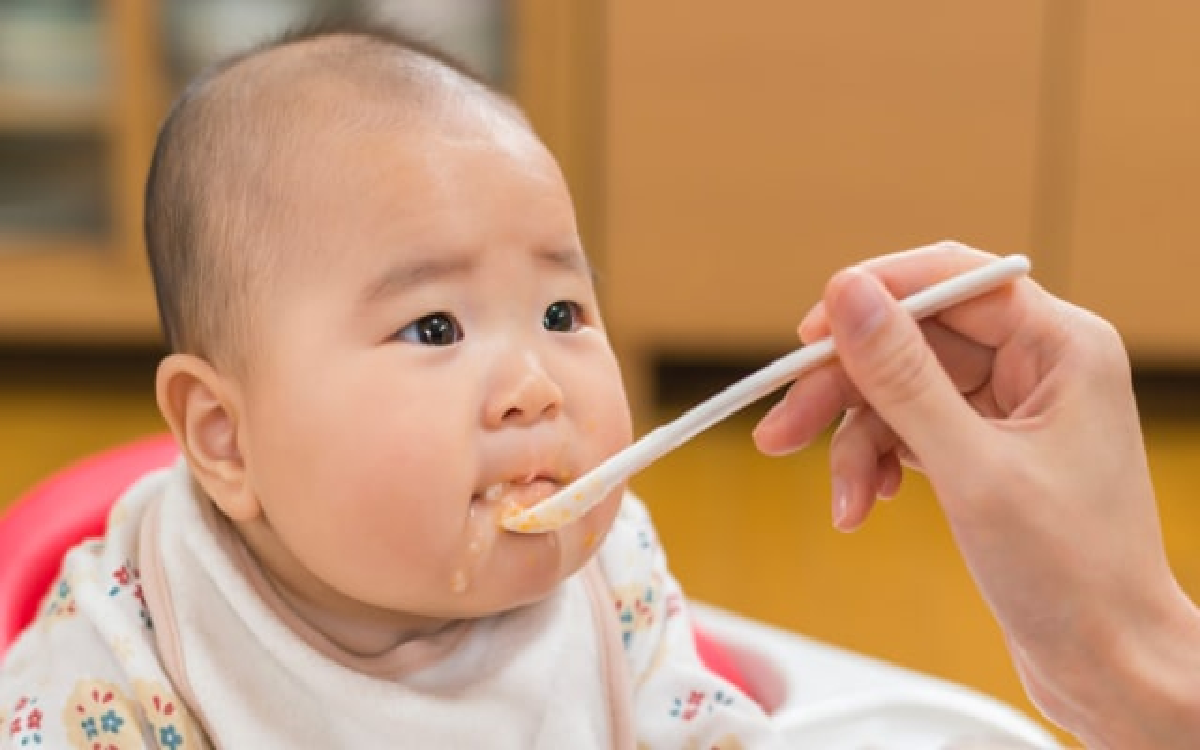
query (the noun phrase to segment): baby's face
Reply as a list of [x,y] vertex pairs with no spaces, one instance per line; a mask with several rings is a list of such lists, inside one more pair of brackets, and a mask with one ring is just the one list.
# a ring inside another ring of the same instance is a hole
[[425,128],[422,133],[330,133],[297,158],[280,182],[299,221],[281,229],[289,243],[272,291],[256,303],[263,346],[251,356],[241,431],[249,474],[271,536],[293,559],[290,571],[273,571],[299,588],[380,610],[432,617],[468,617],[490,614],[536,600],[582,566],[607,532],[619,505],[620,489],[576,524],[547,535],[519,535],[500,529],[497,519],[504,506],[537,502],[629,442],[632,428],[617,364],[604,332],[567,190],[557,165],[537,140],[517,125],[500,123],[500,135]]

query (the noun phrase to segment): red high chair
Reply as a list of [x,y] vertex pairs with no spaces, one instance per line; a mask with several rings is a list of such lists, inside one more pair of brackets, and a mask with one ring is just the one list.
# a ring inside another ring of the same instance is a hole
[[0,518],[0,655],[32,619],[37,608],[56,577],[66,551],[84,539],[103,535],[109,509],[124,490],[145,472],[169,465],[179,453],[171,435],[146,438],[96,454],[57,472],[21,496]]

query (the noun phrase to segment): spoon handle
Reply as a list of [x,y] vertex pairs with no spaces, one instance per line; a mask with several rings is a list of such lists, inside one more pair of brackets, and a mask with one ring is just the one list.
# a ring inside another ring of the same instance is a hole
[[[832,338],[825,338],[787,354],[695,406],[674,420],[658,427],[595,468],[607,475],[626,477],[645,468],[656,460],[710,427],[794,380],[807,371],[833,359],[836,354]],[[990,290],[1029,272],[1030,262],[1025,256],[1011,255],[931,286],[904,299],[900,305],[915,318],[921,319]]]

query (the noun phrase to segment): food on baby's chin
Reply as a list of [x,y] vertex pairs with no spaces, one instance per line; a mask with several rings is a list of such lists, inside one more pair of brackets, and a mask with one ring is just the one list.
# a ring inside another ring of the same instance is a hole
[[495,535],[491,528],[492,522],[490,513],[482,512],[473,504],[470,511],[468,528],[469,537],[465,552],[452,578],[450,585],[452,592],[457,594],[464,593],[471,585],[473,576],[479,572],[481,564],[491,548]]

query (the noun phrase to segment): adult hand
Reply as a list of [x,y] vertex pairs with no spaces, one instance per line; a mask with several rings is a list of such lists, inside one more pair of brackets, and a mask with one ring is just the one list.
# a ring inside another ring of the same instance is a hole
[[943,244],[877,259],[834,276],[821,302],[800,324],[801,339],[808,342],[832,333],[840,359],[799,379],[754,431],[758,448],[769,454],[784,454],[807,443],[844,412],[831,446],[835,525],[849,531],[865,521],[876,499],[899,490],[902,462],[927,474],[972,575],[999,622],[1028,693],[1046,715],[1093,747],[1192,747],[1200,736],[1200,616],[1176,583],[1167,562],[1132,389],[1127,356],[1117,332],[1102,319],[1049,294],[1028,278],[916,324],[894,300],[995,258],[952,242]]

